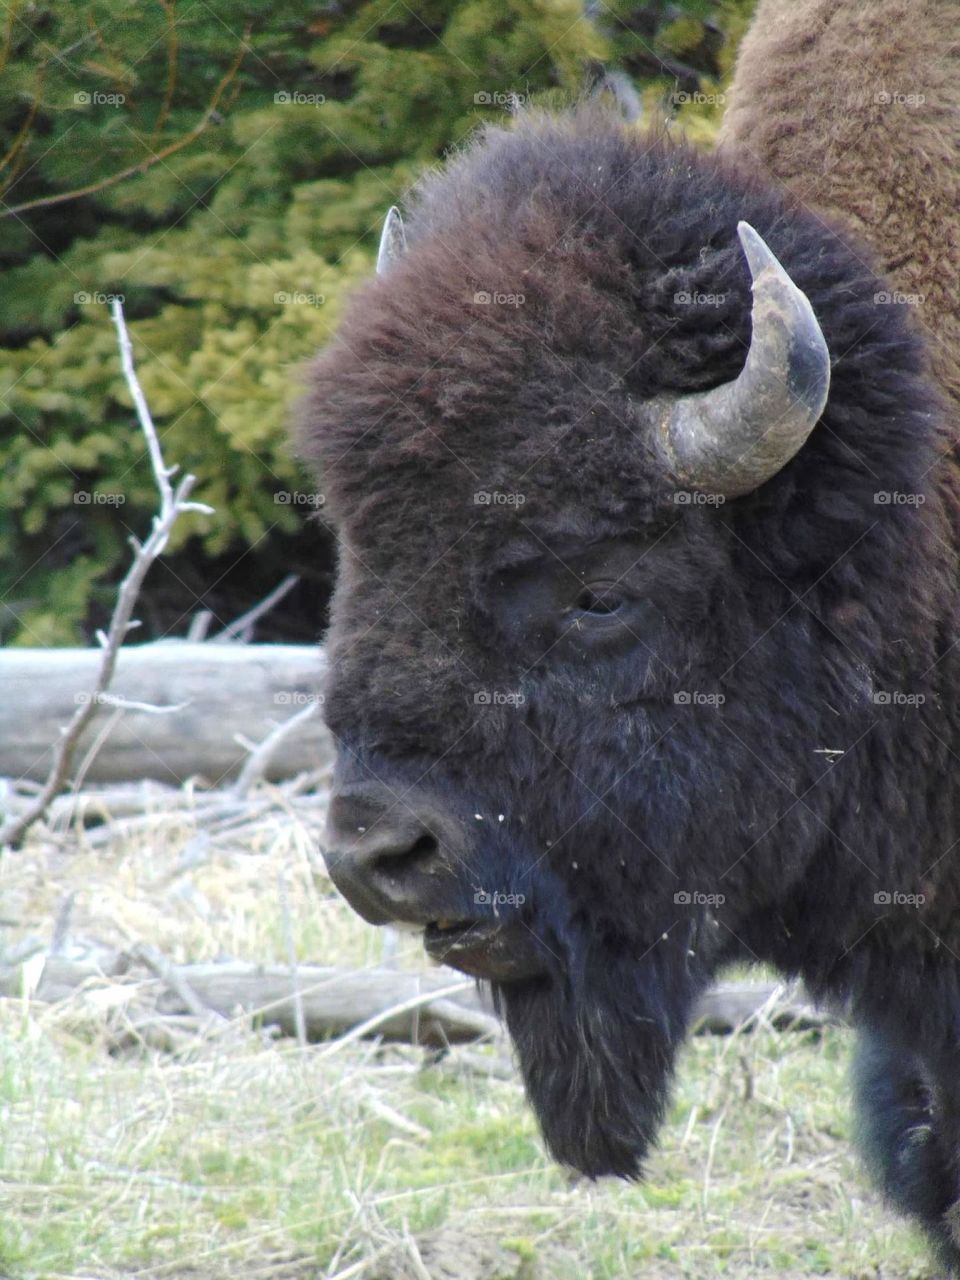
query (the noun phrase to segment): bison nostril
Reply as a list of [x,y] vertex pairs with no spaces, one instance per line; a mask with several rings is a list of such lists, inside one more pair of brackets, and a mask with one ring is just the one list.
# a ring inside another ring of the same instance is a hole
[[373,864],[373,870],[394,879],[400,874],[417,869],[423,869],[438,856],[439,848],[436,837],[431,832],[424,832],[411,844],[404,848],[399,848],[380,852]]
[[327,821],[325,859],[332,881],[351,904],[373,924],[396,920],[417,923],[426,909],[422,898],[435,896],[434,887],[444,879],[444,851],[451,841],[444,820],[420,804],[400,803],[395,795],[369,785],[333,795]]

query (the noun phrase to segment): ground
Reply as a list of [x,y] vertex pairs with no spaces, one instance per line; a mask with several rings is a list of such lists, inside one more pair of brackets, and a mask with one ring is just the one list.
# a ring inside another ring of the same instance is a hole
[[[842,1029],[695,1037],[684,1055],[671,1114],[643,1185],[573,1179],[547,1159],[515,1074],[503,1080],[477,1069],[508,1049],[453,1049],[439,1061],[419,1049],[370,1042],[299,1046],[239,1018],[162,1053],[124,1031],[124,1008],[108,984],[51,1007],[30,999],[30,962],[22,970],[22,994],[0,1000],[0,1280],[494,1280],[653,1280],[834,1276],[862,1280],[923,1280],[934,1275],[918,1237],[885,1209],[866,1182],[849,1147],[848,1032]],[[285,962],[291,944],[303,962],[360,966],[380,963],[382,940],[338,901],[316,856],[319,809],[265,788],[255,805],[217,822],[200,822],[193,811],[204,799],[183,792],[178,818],[38,831],[23,849],[0,860],[0,940],[7,950],[25,936],[68,932],[67,945],[151,943],[176,962],[230,958]],[[401,965],[424,965],[415,937],[401,942]]]

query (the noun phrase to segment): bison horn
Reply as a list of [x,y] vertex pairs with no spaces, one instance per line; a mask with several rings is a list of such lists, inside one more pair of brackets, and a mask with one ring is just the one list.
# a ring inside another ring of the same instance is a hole
[[733,498],[751,492],[780,471],[805,443],[826,404],[830,378],[830,358],[826,343],[808,298],[794,283],[764,241],[747,222],[738,223],[738,235],[752,275],[752,337],[744,367],[736,379],[708,391],[691,394],[674,401],[664,410],[662,441],[671,470],[677,479],[695,489]]
[[376,272],[380,276],[386,273],[392,264],[402,256],[406,248],[405,234],[401,216],[396,206],[391,206],[384,221],[377,257]]

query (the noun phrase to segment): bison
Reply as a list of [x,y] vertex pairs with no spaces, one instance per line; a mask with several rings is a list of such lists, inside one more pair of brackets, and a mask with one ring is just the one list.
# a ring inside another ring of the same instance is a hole
[[960,13],[952,0],[887,0],[881,5],[853,0],[761,0],[739,52],[736,73],[720,130],[720,145],[751,161],[805,204],[866,241],[878,266],[900,293],[923,301],[910,310],[926,338],[932,371],[952,401],[954,413],[960,409]]
[[638,1176],[664,1110],[675,1060],[697,995],[732,960],[766,961],[843,1007],[859,1030],[857,1089],[864,1143],[882,1187],[927,1229],[945,1264],[960,1267],[960,652],[958,645],[958,476],[945,404],[915,327],[858,245],[728,154],[707,155],[634,131],[591,104],[558,117],[526,111],[511,128],[488,128],[411,196],[406,238],[391,219],[380,274],[358,290],[312,372],[298,440],[319,474],[341,553],[329,635],[325,715],[339,747],[325,853],[333,882],[367,921],[419,926],[428,953],[494,985],[546,1143],[557,1159],[589,1175]]

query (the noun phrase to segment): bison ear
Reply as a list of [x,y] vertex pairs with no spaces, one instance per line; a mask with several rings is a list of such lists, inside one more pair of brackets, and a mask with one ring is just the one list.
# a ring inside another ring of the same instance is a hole
[[382,230],[377,259],[376,270],[377,275],[383,275],[389,270],[390,266],[402,256],[406,249],[405,233],[401,216],[397,207],[393,205],[387,213]]
[[807,440],[826,404],[830,380],[830,358],[825,339],[810,303],[757,232],[747,222],[738,223],[738,235],[752,275],[752,336],[744,367],[736,379],[711,390],[682,397],[664,406],[660,439],[671,471],[678,480],[695,490],[735,497],[750,493],[782,469]]

